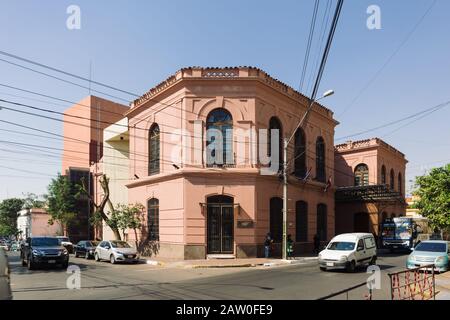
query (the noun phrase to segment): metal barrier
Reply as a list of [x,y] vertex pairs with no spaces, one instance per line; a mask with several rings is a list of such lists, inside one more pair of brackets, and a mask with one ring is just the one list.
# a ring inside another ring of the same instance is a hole
[[[365,286],[367,287],[368,285],[366,280],[365,282],[346,289],[340,291],[326,296],[318,299],[319,300],[326,300],[342,295],[346,294],[346,299],[344,300],[349,300],[349,292],[360,288]],[[373,290],[370,288],[368,288],[369,293],[366,295],[365,296],[365,300],[372,300],[373,294]]]
[[391,287],[391,300],[435,300],[436,293],[435,286],[435,280],[434,265],[427,265],[421,267],[389,274]]

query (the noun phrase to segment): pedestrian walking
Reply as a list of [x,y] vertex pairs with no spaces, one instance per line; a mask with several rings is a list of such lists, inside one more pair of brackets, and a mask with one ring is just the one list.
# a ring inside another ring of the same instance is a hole
[[264,252],[265,258],[269,258],[270,254],[271,248],[273,241],[272,237],[270,233],[267,233],[267,234],[264,241]]
[[288,234],[287,241],[287,258],[289,259],[293,257],[293,241],[290,234],[289,236]]

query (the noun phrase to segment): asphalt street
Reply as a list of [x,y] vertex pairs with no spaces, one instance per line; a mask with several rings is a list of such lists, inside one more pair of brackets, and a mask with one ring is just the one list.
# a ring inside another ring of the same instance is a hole
[[[365,282],[369,275],[362,269],[350,274],[340,271],[321,272],[315,261],[295,265],[276,267],[189,269],[178,267],[169,268],[144,264],[130,265],[112,265],[107,262],[97,262],[71,256],[70,265],[79,267],[79,273],[69,273],[65,270],[54,268],[29,271],[21,266],[19,253],[9,253],[11,272],[11,281],[14,299],[21,300],[35,299],[42,300],[63,299],[76,300],[155,299],[185,299],[192,300],[215,299],[223,300],[246,299],[270,300],[283,299],[316,299]],[[381,289],[374,292],[374,299],[389,299],[389,280],[388,273],[403,269],[407,255],[398,254],[394,255],[386,254],[378,258],[378,264],[381,270]],[[357,300],[364,299],[369,290],[365,287],[349,292],[348,299]],[[333,298],[336,299],[347,299],[346,294]]]

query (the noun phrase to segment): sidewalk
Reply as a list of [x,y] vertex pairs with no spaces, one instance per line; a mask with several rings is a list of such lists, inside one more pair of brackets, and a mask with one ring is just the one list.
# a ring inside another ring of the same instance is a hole
[[436,300],[450,300],[450,272],[447,272],[443,274],[436,275],[435,282],[436,280],[436,292],[438,292],[437,297],[436,295]]
[[311,256],[304,256],[300,257],[295,257],[290,260],[286,260],[270,258],[269,259],[263,258],[233,259],[215,259],[193,260],[181,260],[153,257],[142,257],[143,261],[145,259],[147,264],[160,267],[171,268],[189,268],[193,269],[202,268],[240,268],[263,267],[273,267],[306,263],[317,260],[317,257]]

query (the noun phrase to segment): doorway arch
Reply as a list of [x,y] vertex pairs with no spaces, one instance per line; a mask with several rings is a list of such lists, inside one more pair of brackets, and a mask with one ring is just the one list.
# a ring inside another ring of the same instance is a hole
[[229,196],[221,195],[215,195],[207,198],[207,254],[234,254],[234,198]]

